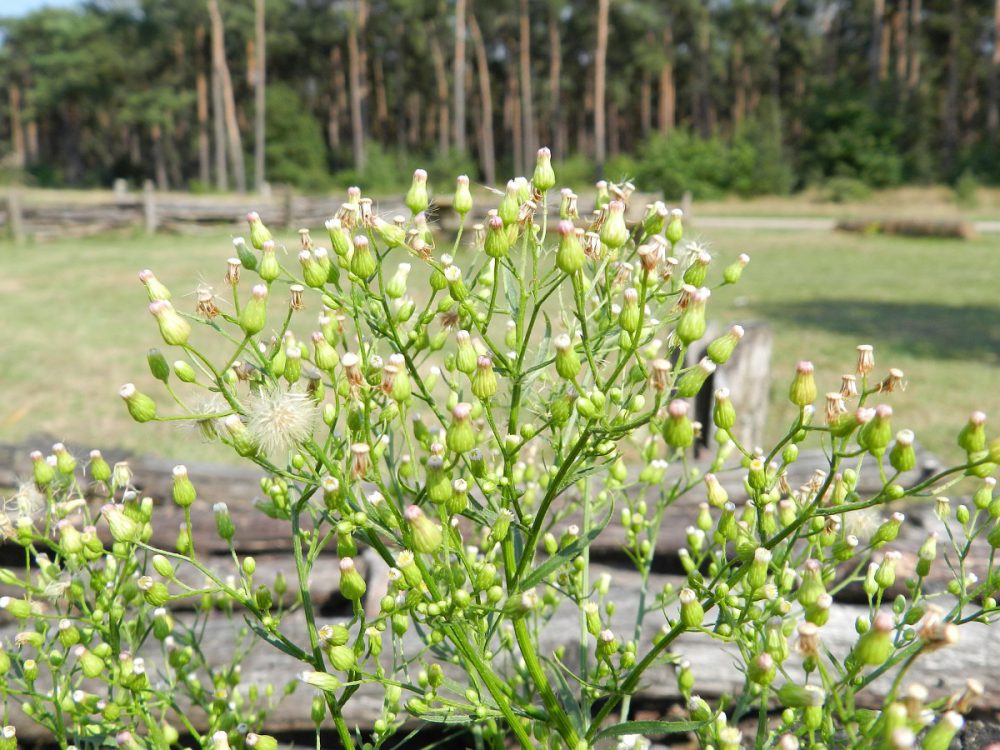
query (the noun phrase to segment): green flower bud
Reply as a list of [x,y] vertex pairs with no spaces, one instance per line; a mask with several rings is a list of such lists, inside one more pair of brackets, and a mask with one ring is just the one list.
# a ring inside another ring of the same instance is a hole
[[638,304],[638,293],[635,289],[630,287],[625,290],[624,295],[624,302],[619,317],[619,324],[622,330],[633,334],[638,331],[640,324],[642,315]]
[[182,346],[187,343],[191,330],[190,324],[178,314],[169,301],[163,300],[157,300],[149,304],[149,311],[156,319],[162,337],[167,345]]
[[267,309],[268,287],[262,284],[258,284],[251,289],[251,298],[244,305],[239,315],[238,321],[241,328],[248,337],[260,333],[265,326]]
[[281,274],[281,268],[275,252],[275,243],[270,240],[264,243],[262,253],[262,258],[258,272],[261,279],[268,284],[276,280]]
[[551,164],[551,151],[548,147],[543,147],[538,150],[532,181],[535,188],[544,193],[554,187],[556,181],[556,177]]
[[366,591],[366,584],[362,576],[357,570],[352,558],[348,557],[344,557],[340,561],[339,565],[340,569],[340,578],[339,589],[344,598],[350,601],[359,601],[364,595]]
[[103,673],[105,666],[104,660],[84,646],[80,645],[73,650],[73,653],[81,670],[85,677],[92,679],[96,678]]
[[555,363],[557,372],[559,376],[567,380],[574,380],[577,376],[582,368],[582,364],[569,336],[565,334],[561,334],[555,338],[553,343],[556,350]]
[[75,458],[72,455],[65,447],[63,443],[55,443],[52,450],[56,460],[56,468],[61,475],[68,476],[72,475],[75,471],[77,463]]
[[473,201],[470,190],[470,183],[468,175],[459,175],[456,181],[456,188],[453,201],[453,208],[463,219],[471,210],[473,205]]
[[665,441],[671,448],[686,449],[694,443],[694,430],[693,425],[688,416],[689,406],[687,402],[680,400],[673,400],[668,407],[668,417],[664,422],[662,428],[662,434]]
[[858,434],[858,445],[876,457],[883,455],[892,438],[891,420],[892,408],[886,404],[881,404],[875,408],[874,416],[862,426]]
[[246,215],[250,231],[250,240],[253,247],[260,250],[265,242],[272,240],[272,236],[270,232],[261,220],[258,212],[251,212]]
[[238,257],[230,259],[227,279],[232,286],[237,286],[239,279],[239,274],[240,268],[245,268],[249,271],[255,271],[258,265],[256,257],[247,245],[245,240],[241,237],[238,237],[233,240],[233,245],[236,251]]
[[146,288],[148,297],[151,302],[171,300],[171,294],[168,288],[159,282],[151,270],[145,269],[138,274],[139,278]]
[[703,337],[706,330],[705,307],[711,293],[707,288],[696,289],[687,285],[685,292],[688,298],[685,306],[676,324],[675,334],[682,344],[689,345]]
[[344,227],[342,221],[338,218],[333,218],[324,222],[331,242],[331,246],[335,254],[342,259],[348,257],[351,253],[351,248],[350,235]]
[[172,483],[172,496],[176,504],[182,508],[189,507],[194,503],[197,495],[196,490],[193,484],[189,479],[186,467],[182,465],[174,466],[172,473],[173,478]]
[[890,518],[879,526],[873,535],[870,541],[870,545],[874,548],[879,548],[893,541],[897,538],[901,526],[906,517],[901,512],[894,512]]
[[816,400],[817,390],[814,375],[814,365],[808,361],[799,361],[795,376],[790,387],[789,394],[790,401],[795,405],[801,408],[810,405]]
[[466,300],[469,296],[469,291],[462,277],[462,273],[461,269],[454,265],[450,265],[444,271],[444,276],[451,299],[460,303]]
[[469,403],[459,403],[453,408],[452,413],[453,420],[446,430],[446,444],[448,449],[456,453],[466,453],[475,447],[475,435],[470,418],[472,407]]
[[101,508],[101,513],[107,522],[113,541],[121,543],[134,543],[139,541],[142,529],[140,524],[126,513],[121,505],[107,504]]
[[147,361],[151,374],[157,379],[165,383],[169,382],[170,368],[161,352],[157,348],[148,349],[147,356]]
[[411,531],[414,551],[419,553],[430,554],[436,551],[441,545],[443,541],[443,533],[441,527],[426,516],[422,510],[416,505],[409,505],[404,512],[404,517]]
[[713,340],[708,346],[706,352],[707,356],[714,362],[719,365],[726,363],[731,357],[737,345],[744,335],[744,329],[738,325],[734,325],[727,333]]
[[715,475],[711,473],[706,473],[703,478],[707,488],[707,497],[709,505],[716,508],[723,508],[728,502],[728,494]]
[[802,579],[796,595],[797,601],[805,607],[815,604],[819,597],[826,593],[825,585],[823,580],[821,563],[814,559],[807,559],[803,566]]
[[394,248],[404,245],[406,238],[406,233],[402,225],[403,217],[396,217],[401,223],[393,223],[376,216],[373,220],[373,225],[375,231],[388,248]]
[[913,446],[914,438],[914,433],[909,430],[902,430],[896,434],[896,440],[890,452],[889,460],[891,465],[896,471],[903,472],[907,472],[913,470],[916,465],[916,454]]
[[481,400],[486,401],[490,399],[496,394],[498,387],[497,377],[494,371],[492,359],[487,355],[483,355],[477,358],[477,369],[471,380],[471,390],[474,395]]
[[683,588],[679,595],[679,600],[681,605],[680,616],[680,621],[686,629],[693,629],[700,628],[704,619],[704,610],[701,604],[698,600],[696,593],[690,588]]
[[147,603],[153,607],[162,607],[170,600],[169,591],[167,587],[164,583],[155,580],[149,576],[143,576],[138,579],[137,585]]
[[196,379],[196,373],[189,363],[182,360],[178,360],[173,363],[173,369],[179,380],[185,383],[194,383]]
[[683,227],[682,223],[683,213],[680,209],[673,209],[670,214],[670,218],[665,231],[665,235],[668,240],[674,247],[680,242],[683,236]]
[[268,735],[260,735],[253,733],[248,733],[245,739],[245,746],[254,750],[278,750],[278,742],[275,737]]
[[747,583],[753,590],[760,589],[767,581],[771,557],[770,551],[762,547],[760,547],[755,550],[753,559],[750,565],[747,577]]
[[776,692],[780,704],[788,708],[804,708],[821,706],[825,703],[826,695],[823,689],[815,685],[802,686],[790,682],[785,684]]
[[863,666],[880,666],[888,659],[894,648],[891,635],[894,628],[892,618],[889,614],[882,612],[877,614],[872,622],[871,628],[861,635],[852,653],[857,662]]
[[427,172],[423,169],[416,169],[413,174],[411,184],[405,196],[404,203],[413,215],[421,213],[428,207],[429,203],[427,187]]
[[750,260],[748,254],[741,254],[736,261],[724,269],[723,276],[725,284],[736,284],[740,279],[743,271]]
[[308,250],[301,250],[298,255],[299,262],[302,267],[304,281],[309,287],[316,288],[320,288],[324,286],[327,280],[328,270],[320,265],[314,257],[312,252]]
[[958,445],[968,453],[980,452],[986,450],[987,444],[987,440],[985,427],[986,415],[980,411],[976,411],[971,414],[969,419],[958,435]]
[[711,255],[704,249],[698,248],[694,254],[692,261],[684,273],[682,278],[685,283],[698,287],[703,285],[707,277],[707,271],[712,259]]
[[[154,401],[148,396],[139,392],[133,384],[129,383],[120,387],[119,394],[124,401],[131,417],[138,422],[148,422],[156,417],[156,406]],[[39,481],[38,476],[40,467],[39,462],[35,460],[36,480],[40,485],[47,483]]]
[[759,655],[749,663],[747,674],[751,681],[759,685],[769,685],[774,679],[776,675],[777,667],[774,660],[771,655],[765,652]]
[[724,388],[720,388],[715,393],[713,412],[713,422],[718,429],[729,431],[736,425],[736,414],[735,409],[730,399],[730,393],[728,389]]
[[341,645],[337,646],[332,646],[327,652],[332,667],[339,671],[345,672],[354,668],[356,664],[356,659],[355,654],[352,648],[346,645]]
[[716,371],[717,367],[708,357],[705,357],[694,366],[685,371],[680,377],[677,382],[677,386],[676,395],[681,398],[690,398],[696,396],[710,376]]
[[486,233],[484,245],[484,251],[490,257],[496,259],[501,259],[507,257],[510,247],[511,239],[504,226],[504,222],[499,215],[492,215],[487,220]]
[[947,711],[938,721],[924,736],[922,746],[923,750],[947,750],[951,745],[952,741],[964,724],[964,718],[955,711]]
[[619,248],[625,244],[630,236],[625,220],[625,203],[616,199],[607,204],[605,219],[600,229],[599,234],[602,243],[612,250]]
[[560,221],[557,228],[560,238],[556,258],[556,265],[562,272],[571,275],[583,268],[586,258],[579,234],[571,221],[565,219]]
[[408,263],[402,263],[397,267],[397,271],[387,284],[385,292],[387,297],[391,299],[400,299],[405,295],[407,287],[407,278],[412,266]]
[[352,273],[362,281],[366,281],[377,271],[377,262],[373,254],[368,238],[363,235],[356,235],[353,240],[354,251],[350,263],[350,269]]
[[221,502],[213,504],[213,514],[215,519],[216,529],[220,539],[228,542],[233,539],[235,532],[234,524],[226,503]]

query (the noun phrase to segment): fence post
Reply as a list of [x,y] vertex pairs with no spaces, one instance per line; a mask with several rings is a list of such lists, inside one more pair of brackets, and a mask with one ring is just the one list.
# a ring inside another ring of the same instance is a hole
[[295,227],[294,207],[294,193],[291,185],[286,185],[282,194],[283,212],[283,216],[284,228],[291,229]]
[[155,234],[158,228],[158,219],[156,207],[154,183],[148,179],[143,182],[143,209],[145,228],[146,234],[151,235]]
[[8,210],[8,221],[11,237],[16,244],[23,244],[26,240],[23,221],[23,209],[21,201],[21,194],[18,187],[12,187],[8,192],[7,206]]

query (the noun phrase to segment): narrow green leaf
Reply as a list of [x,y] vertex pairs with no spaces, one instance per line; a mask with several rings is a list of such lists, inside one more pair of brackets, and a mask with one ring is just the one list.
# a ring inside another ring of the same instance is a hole
[[583,552],[605,528],[611,519],[613,512],[613,502],[608,514],[602,522],[593,528],[586,534],[565,547],[536,568],[522,580],[518,587],[518,591],[525,591],[540,583],[548,575]]
[[683,721],[628,721],[608,727],[596,735],[595,740],[611,737],[615,737],[629,734],[656,735],[684,733],[694,731],[704,726],[707,722]]

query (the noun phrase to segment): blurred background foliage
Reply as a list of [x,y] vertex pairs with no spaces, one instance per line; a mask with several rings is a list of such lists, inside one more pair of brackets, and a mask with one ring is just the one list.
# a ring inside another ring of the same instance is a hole
[[537,146],[551,145],[563,180],[583,185],[599,175],[631,178],[674,199],[687,189],[697,198],[778,194],[818,186],[836,201],[902,183],[1000,184],[1000,0],[427,0],[91,0],[70,8],[41,9],[0,21],[0,138],[5,176],[45,187],[108,186],[113,179],[154,180],[162,189],[231,190],[270,181],[316,191],[357,181],[374,190],[399,188],[417,163],[448,175],[464,170],[482,183],[529,170]]

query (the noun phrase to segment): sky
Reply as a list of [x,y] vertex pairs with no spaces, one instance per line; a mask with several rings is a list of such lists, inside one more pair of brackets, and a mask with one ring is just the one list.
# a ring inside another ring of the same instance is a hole
[[45,6],[56,7],[67,7],[79,4],[79,0],[0,0],[0,16],[19,16]]

